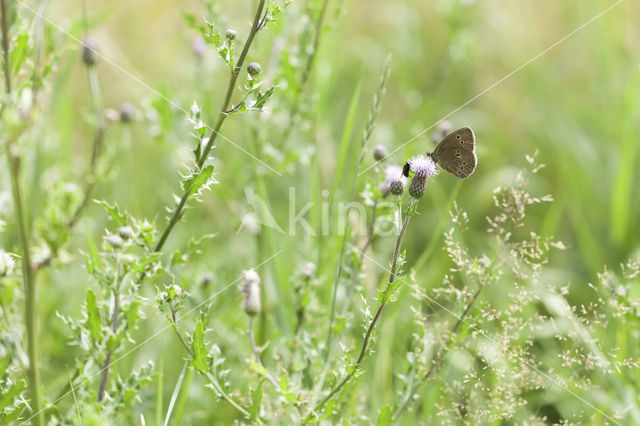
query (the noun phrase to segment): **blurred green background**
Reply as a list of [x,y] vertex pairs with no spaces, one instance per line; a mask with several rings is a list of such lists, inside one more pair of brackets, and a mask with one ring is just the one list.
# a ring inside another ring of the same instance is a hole
[[[452,196],[471,219],[466,241],[472,251],[488,250],[494,238],[486,233],[494,187],[512,184],[527,155],[539,151],[538,161],[546,165],[529,185],[532,195],[552,194],[554,201],[529,210],[523,235],[531,231],[563,241],[568,250],[554,251],[541,279],[553,287],[573,283],[568,298],[574,305],[591,301],[583,290],[606,265],[613,268],[640,251],[640,194],[638,164],[640,125],[640,4],[625,0],[586,26],[579,28],[615,3],[601,0],[437,1],[331,0],[319,49],[309,82],[300,99],[301,119],[287,131],[293,95],[287,81],[300,73],[300,50],[309,48],[318,2],[293,1],[278,23],[259,35],[248,58],[261,63],[266,79],[281,86],[267,112],[230,116],[221,133],[278,172],[272,171],[220,137],[214,151],[218,184],[184,218],[169,239],[166,252],[183,247],[191,237],[216,233],[196,261],[181,269],[177,280],[199,300],[235,280],[241,270],[255,266],[276,252],[282,253],[262,268],[266,311],[258,335],[262,342],[291,334],[294,308],[291,278],[305,261],[318,263],[319,293],[327,303],[336,266],[339,238],[307,235],[301,227],[291,236],[264,229],[258,235],[240,228],[243,216],[253,210],[244,196],[249,187],[265,199],[278,223],[287,224],[290,212],[289,188],[296,188],[295,212],[310,201],[315,203],[306,217],[314,227],[322,214],[318,204],[327,201],[321,190],[335,188],[334,201],[351,201],[351,186],[360,149],[360,137],[386,57],[391,54],[391,75],[369,148],[381,143],[394,152],[390,160],[402,165],[410,156],[433,148],[429,130],[405,146],[405,142],[447,117],[458,127],[467,125],[475,129],[479,165],[474,175],[461,183],[445,172],[432,183],[405,240],[409,268],[415,264],[417,281],[424,288],[436,287],[452,265],[442,247]],[[188,111],[194,100],[201,106],[206,123],[212,124],[226,87],[227,69],[209,45],[200,58],[190,47],[197,33],[186,24],[183,11],[199,18],[206,10],[199,1],[138,0],[109,2],[87,1],[87,14],[99,51],[113,63],[100,58],[98,68],[104,106],[118,109],[123,102],[133,102],[139,114],[131,125],[110,126],[105,140],[118,152],[112,179],[100,184],[94,197],[116,203],[134,215],[164,224],[164,208],[178,190],[178,173],[191,154],[193,140],[184,114],[159,94]],[[26,188],[32,213],[43,207],[44,189],[57,179],[77,181],[84,176],[93,134],[86,73],[77,40],[68,39],[47,88],[46,119],[31,152],[39,169],[29,169]],[[67,331],[54,313],[77,316],[88,282],[78,251],[86,249],[86,233],[98,238],[109,223],[101,206],[92,205],[77,229],[68,253],[75,261],[41,275],[40,308],[45,394],[65,383],[73,350],[65,346]],[[398,302],[389,309],[379,331],[381,341],[399,343],[378,345],[358,384],[375,410],[392,397],[390,383],[394,363],[402,357],[411,318],[406,289]],[[250,355],[243,333],[247,321],[238,308],[240,297],[233,288],[214,299],[211,327],[229,362],[237,365]],[[131,366],[152,359],[163,366],[167,401],[185,354],[169,330],[121,361],[117,370],[126,375]],[[243,40],[255,2],[246,0],[215,1],[218,29],[235,28]],[[45,16],[78,39],[84,39],[80,1],[50,2]],[[191,420],[210,418],[210,399],[193,385]],[[150,302],[140,341],[166,325]],[[371,255],[386,266],[394,238],[376,238]],[[366,293],[371,296],[384,271],[368,261]],[[350,141],[344,168],[335,173],[342,139]],[[214,277],[209,289],[199,285],[206,272]],[[66,37],[48,24],[45,30],[58,40]],[[360,177],[360,188],[375,173],[371,169]],[[351,132],[348,119],[351,102],[356,107]],[[152,411],[153,397],[147,396],[143,410]],[[579,410],[569,402],[563,416]],[[156,294],[151,285],[145,291],[151,302]],[[359,334],[357,319],[349,333]],[[363,168],[374,164],[368,153]]]

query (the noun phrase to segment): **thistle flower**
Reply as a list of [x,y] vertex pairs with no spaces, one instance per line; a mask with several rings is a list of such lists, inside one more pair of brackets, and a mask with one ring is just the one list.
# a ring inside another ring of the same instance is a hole
[[427,179],[432,178],[439,173],[438,172],[436,165],[430,157],[423,155],[418,155],[411,158],[408,163],[411,170],[415,173],[409,187],[409,193],[413,198],[418,199],[424,195]]
[[385,169],[385,179],[380,184],[380,190],[383,197],[389,196],[389,192],[394,195],[401,195],[405,184],[407,179],[403,176],[402,172],[402,168],[398,165],[388,165]]
[[261,311],[260,286],[261,281],[259,276],[253,269],[242,271],[241,283],[238,288],[243,295],[242,308],[251,318]]

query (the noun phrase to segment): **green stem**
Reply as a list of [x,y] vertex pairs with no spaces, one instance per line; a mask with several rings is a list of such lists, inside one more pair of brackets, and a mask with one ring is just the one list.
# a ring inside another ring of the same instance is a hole
[[[209,381],[218,395],[232,406],[242,413],[245,417],[250,418],[249,412],[238,404],[230,395],[225,392],[215,377],[209,371],[198,369],[196,370]],[[193,360],[194,355],[193,351],[184,338],[178,327],[175,308],[172,302],[169,303],[171,314],[171,320],[173,328],[182,344]]]
[[305,67],[293,99],[293,105],[289,114],[289,123],[283,137],[283,141],[286,142],[293,128],[299,112],[300,106],[299,99],[305,88],[308,81],[319,46],[324,21],[329,1],[330,0],[324,0],[315,25],[315,31],[313,45],[306,62]]
[[[261,27],[261,18],[265,3],[265,0],[259,0],[258,5],[251,29],[235,67],[232,71],[229,80],[224,100],[219,111],[217,122],[209,136],[209,140],[205,147],[197,164],[197,169],[201,170],[205,163],[225,120],[229,115],[226,111],[228,110],[233,92],[239,75],[244,63],[250,47],[254,39],[256,34]],[[168,224],[155,247],[154,251],[160,251],[163,247],[169,235],[181,216],[188,200],[191,194],[190,188],[186,188],[182,196],[170,219]]]
[[[111,359],[113,354],[113,350],[109,348],[102,371],[102,375],[97,398],[97,401],[100,402],[103,400],[106,390],[107,382],[110,368],[111,364]],[[115,336],[118,327],[119,307],[119,284],[113,291],[114,303],[114,307],[112,317],[112,330]]]
[[[382,294],[382,298],[379,303],[377,310],[366,331],[361,347],[359,355],[355,363],[351,364],[351,370],[330,392],[323,400],[314,407],[313,412],[317,412],[321,408],[335,396],[343,387],[343,386],[353,378],[366,355],[370,339],[377,323],[381,316],[383,310],[390,297],[390,291],[386,290]],[[404,220],[397,239],[393,257],[387,289],[396,281],[397,263],[399,256],[402,240],[411,217],[408,213]]]
[[251,416],[249,412],[233,400],[222,388],[222,387],[214,376],[210,372],[198,370],[211,384],[217,394],[235,408],[242,413],[245,417],[250,418]]
[[[13,201],[16,213],[22,250],[22,263],[25,297],[25,319],[27,334],[27,354],[29,361],[27,373],[31,398],[31,408],[34,415],[34,424],[38,426],[44,423],[44,416],[41,410],[40,382],[38,365],[37,326],[36,311],[37,313],[36,277],[32,266],[28,232],[26,222],[28,220],[25,209],[19,180],[21,157],[10,140],[6,147],[13,197]],[[7,15],[8,11],[6,0],[0,0],[2,44],[5,80],[5,88],[8,95],[11,91],[10,58]]]
[[259,354],[255,341],[253,329],[254,329],[254,318],[250,316],[249,328],[249,332],[248,332],[251,345],[255,361],[258,365],[264,369],[267,373],[266,377],[268,380],[274,387],[278,392],[281,392],[281,388],[277,381],[269,374],[266,368],[262,363]]
[[27,218],[25,212],[19,179],[20,157],[16,151],[12,152],[13,144],[9,143],[7,147],[7,155],[11,180],[14,204],[18,223],[18,227],[22,249],[22,264],[25,296],[27,340],[27,352],[29,363],[27,371],[30,390],[32,412],[36,415],[33,419],[36,425],[43,424],[43,415],[41,409],[40,383],[38,366],[37,327],[36,313],[37,309],[36,286],[36,277],[31,262],[31,255],[26,222]]
[[5,79],[5,85],[6,93],[11,93],[11,85],[10,62],[9,48],[8,25],[7,19],[8,9],[6,4],[6,0],[0,0],[1,11],[2,15],[1,16],[2,43],[3,55],[3,63]]

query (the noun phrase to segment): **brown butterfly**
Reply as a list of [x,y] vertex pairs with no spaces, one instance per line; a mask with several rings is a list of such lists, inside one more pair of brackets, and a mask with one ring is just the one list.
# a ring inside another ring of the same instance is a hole
[[[447,171],[462,179],[466,178],[474,172],[477,164],[477,159],[475,151],[475,136],[471,128],[467,127],[463,127],[449,134],[441,140],[433,152],[427,154],[432,160],[442,168]],[[408,177],[411,166],[407,162],[403,168],[403,174]]]

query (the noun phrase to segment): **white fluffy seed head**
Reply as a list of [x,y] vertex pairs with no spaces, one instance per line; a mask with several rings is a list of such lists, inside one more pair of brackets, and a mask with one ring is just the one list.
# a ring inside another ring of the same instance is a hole
[[252,269],[243,271],[240,285],[239,286],[239,291],[243,294],[242,309],[250,316],[254,316],[261,311],[260,288],[261,281],[259,275]]

